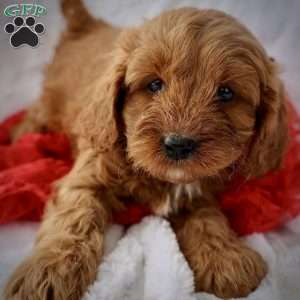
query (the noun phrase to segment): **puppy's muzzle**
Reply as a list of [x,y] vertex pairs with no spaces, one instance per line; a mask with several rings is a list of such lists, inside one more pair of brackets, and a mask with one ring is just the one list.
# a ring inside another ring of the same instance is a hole
[[196,141],[190,138],[189,138],[174,134],[170,134],[165,137],[163,141],[163,145],[164,151],[167,157],[170,159],[178,161],[179,160],[183,160],[189,158],[195,151],[197,147],[197,145]]

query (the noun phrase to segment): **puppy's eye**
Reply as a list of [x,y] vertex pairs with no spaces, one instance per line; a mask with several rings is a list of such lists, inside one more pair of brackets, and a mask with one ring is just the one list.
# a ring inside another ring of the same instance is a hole
[[156,79],[154,80],[147,85],[147,88],[150,92],[155,93],[156,93],[162,90],[164,86],[164,85],[163,81],[159,79]]
[[234,99],[234,94],[232,90],[228,87],[224,86],[218,88],[217,95],[216,95],[218,100],[225,103],[228,102],[229,102]]

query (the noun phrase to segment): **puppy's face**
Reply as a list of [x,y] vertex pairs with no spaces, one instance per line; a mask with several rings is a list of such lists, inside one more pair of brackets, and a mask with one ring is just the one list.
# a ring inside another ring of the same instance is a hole
[[[174,183],[190,182],[202,177],[219,175],[224,170],[234,168],[250,156],[254,137],[258,135],[260,122],[270,123],[267,127],[274,127],[274,117],[278,123],[277,111],[280,107],[277,92],[272,90],[272,96],[265,100],[268,89],[269,79],[273,77],[270,62],[255,38],[241,25],[234,19],[220,12],[214,11],[201,11],[194,9],[179,9],[164,14],[150,21],[129,36],[123,35],[123,52],[127,51],[127,55],[122,64],[122,79],[126,92],[123,105],[122,116],[126,139],[127,155],[134,167],[162,180]],[[268,118],[269,108],[267,103],[270,99],[273,118]],[[261,145],[258,150],[266,154],[265,146]]]
[[204,14],[194,10],[185,10],[178,14],[166,14],[148,24],[140,36],[140,47],[136,48],[128,63],[125,81],[128,91],[124,112],[126,128],[128,154],[135,167],[143,169],[153,176],[175,183],[192,181],[200,177],[216,175],[221,171],[235,164],[246,150],[249,140],[254,132],[256,112],[260,97],[260,84],[255,58],[251,52],[258,48],[257,42],[231,18],[214,12]]

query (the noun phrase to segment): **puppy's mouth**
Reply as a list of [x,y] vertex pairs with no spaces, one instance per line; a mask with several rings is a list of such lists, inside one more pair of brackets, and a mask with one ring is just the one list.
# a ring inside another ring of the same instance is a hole
[[191,160],[197,149],[199,145],[199,142],[189,137],[176,134],[169,134],[162,138],[161,143],[161,148],[164,154],[168,161],[171,165],[166,171],[163,177],[169,181],[169,182],[177,184],[182,183],[188,183],[194,180],[186,171],[184,167],[186,161]]
[[129,136],[128,143],[128,155],[134,168],[160,180],[176,184],[186,183],[190,183],[203,178],[218,176],[222,171],[230,166],[238,159],[241,154],[241,148],[234,146],[232,140],[220,139],[211,137],[204,139],[196,139],[191,136],[180,135],[171,133],[158,138],[158,132],[154,131],[150,131],[146,134],[137,136]]
[[161,150],[154,153],[149,153],[149,151],[145,152],[138,157],[136,156],[132,157],[131,160],[135,169],[147,174],[150,176],[165,182],[168,182],[174,184],[187,184],[205,178],[217,176],[226,168],[234,163],[236,157],[229,158],[229,154],[223,161],[216,159],[213,152],[203,157],[196,151],[193,153],[183,150],[182,153],[171,154]]
[[195,178],[189,174],[183,169],[185,168],[175,168],[167,171],[164,177],[164,180],[174,184],[185,184],[190,183],[195,181],[195,179],[199,179],[200,178]]

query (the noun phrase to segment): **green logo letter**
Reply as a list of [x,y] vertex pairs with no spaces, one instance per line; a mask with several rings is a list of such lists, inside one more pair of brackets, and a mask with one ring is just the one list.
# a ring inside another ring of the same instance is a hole
[[4,11],[4,15],[10,17],[19,16],[20,13],[19,6],[18,4],[12,4],[14,5],[10,5],[6,7]]

